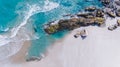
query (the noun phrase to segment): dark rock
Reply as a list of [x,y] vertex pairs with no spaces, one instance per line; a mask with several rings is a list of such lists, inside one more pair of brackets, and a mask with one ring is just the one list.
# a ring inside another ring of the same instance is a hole
[[109,0],[101,0],[101,3],[105,6],[109,5],[111,1]]
[[85,17],[89,14],[85,13],[81,13],[76,15],[79,17]]
[[67,15],[63,15],[63,17],[72,16],[72,14],[65,14]]

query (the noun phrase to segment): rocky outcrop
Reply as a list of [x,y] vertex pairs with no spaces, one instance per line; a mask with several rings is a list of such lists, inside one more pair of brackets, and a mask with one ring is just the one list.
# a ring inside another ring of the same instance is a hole
[[[101,1],[105,6],[105,8],[111,9],[109,10],[105,10],[94,7],[95,6],[86,7],[84,11],[86,12],[82,13],[78,13],[74,15],[68,19],[62,19],[60,20],[56,23],[56,21],[51,22],[45,25],[44,29],[46,33],[51,34],[55,33],[61,30],[72,30],[77,28],[86,26],[93,25],[101,26],[105,24],[105,15],[107,15],[112,18],[115,18],[116,16],[120,17],[120,9],[113,8],[115,7],[116,7],[116,6],[112,4],[111,1],[109,0],[101,0]],[[115,25],[120,26],[120,19],[119,21],[118,19],[117,24],[112,26],[108,26],[110,27],[107,29],[112,30],[116,29],[116,27],[117,26]],[[111,4],[111,6],[114,6],[110,8],[106,5],[110,5],[110,2]],[[71,16],[71,14],[67,14],[69,15],[65,15],[67,16]],[[56,24],[54,24],[55,22]]]
[[[90,16],[86,18],[84,17],[79,17],[77,18],[73,17],[75,18],[66,19],[62,20],[64,19],[58,21],[57,24],[52,24],[52,23],[46,24],[44,29],[46,33],[47,32],[48,34],[52,34],[58,31],[63,30],[72,30],[78,28],[82,26],[87,26],[95,24],[99,25],[99,26],[105,23],[105,19],[102,17],[98,17]],[[55,22],[57,21],[52,22],[54,23]]]

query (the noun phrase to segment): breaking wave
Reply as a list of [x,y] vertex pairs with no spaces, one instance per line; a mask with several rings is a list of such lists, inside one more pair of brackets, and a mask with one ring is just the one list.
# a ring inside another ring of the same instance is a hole
[[7,33],[3,34],[0,35],[0,60],[3,59],[4,59],[12,55],[13,55],[19,51],[22,46],[22,44],[25,42],[23,41],[30,40],[33,35],[33,32],[28,30],[26,27],[25,27],[28,22],[28,21],[32,15],[33,16],[35,14],[42,12],[50,11],[51,10],[58,7],[60,5],[54,2],[51,2],[47,0],[43,2],[45,3],[44,6],[41,7],[39,4],[32,4],[34,5],[26,4],[28,5],[24,7],[27,7],[28,10],[25,11],[23,16],[24,16],[22,20],[19,25],[17,25]]

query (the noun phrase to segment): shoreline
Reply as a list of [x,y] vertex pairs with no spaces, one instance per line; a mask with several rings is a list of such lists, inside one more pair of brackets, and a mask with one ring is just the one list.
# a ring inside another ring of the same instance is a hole
[[[34,67],[32,66],[40,67],[38,66],[45,67],[75,67],[90,67],[94,65],[96,67],[102,67],[106,66],[107,67],[112,66],[112,67],[116,66],[116,64],[117,63],[119,62],[119,59],[118,59],[120,55],[119,52],[120,52],[119,47],[119,42],[120,36],[118,36],[120,33],[119,28],[115,30],[112,32],[108,30],[107,31],[107,27],[100,28],[98,27],[94,27],[90,26],[91,27],[86,27],[87,31],[88,29],[88,37],[84,40],[82,40],[79,36],[78,38],[74,38],[73,36],[76,32],[76,31],[80,30],[79,28],[72,31],[63,38],[56,42],[48,48],[48,52],[46,56],[45,57],[40,60],[42,61],[37,61],[25,62],[21,64],[21,67]],[[109,22],[107,23],[113,23],[108,20]],[[116,60],[116,62],[114,60],[115,58]],[[115,63],[114,65],[111,63]],[[118,55],[117,57],[115,56]],[[119,67],[120,65],[118,65],[118,66]],[[110,60],[112,61],[109,61]]]
[[[76,38],[75,39],[73,35],[77,32],[76,31],[80,30],[80,28],[74,30],[69,33],[64,37],[53,44],[46,50],[45,57],[44,57],[39,61],[34,61],[26,62],[24,58],[30,43],[28,40],[27,45],[25,44],[22,46],[25,47],[21,49],[16,55],[12,56],[13,57],[9,60],[13,63],[11,63],[11,67],[18,67],[14,65],[17,65],[18,63],[19,67],[34,67],[32,66],[40,67],[38,66],[47,67],[74,67],[72,66],[81,67],[88,67],[92,66],[89,64],[96,64],[95,67],[102,67],[101,64],[104,66],[109,67],[105,65],[112,65],[113,62],[114,63],[118,63],[119,59],[115,62],[116,61],[108,61],[107,59],[115,60],[113,59],[115,58],[119,58],[120,54],[118,57],[112,57],[117,55],[116,54],[120,52],[119,47],[119,42],[120,36],[117,36],[120,34],[119,30],[120,28],[116,29],[117,30],[111,31],[107,30],[107,25],[108,26],[111,24],[109,23],[114,24],[113,22],[115,21],[113,18],[111,22],[109,19],[110,19],[109,17],[106,27],[100,28],[96,26],[95,27],[89,26],[84,28],[87,29],[89,33],[87,38],[83,40],[80,37]],[[114,67],[115,65],[111,66]],[[100,62],[100,63],[97,62],[101,61]],[[110,62],[111,64],[109,64]],[[99,66],[96,66],[97,65]]]
[[27,53],[30,46],[30,41],[25,41],[22,47],[19,52],[18,52],[14,55],[10,57],[10,60],[14,63],[21,63],[26,62],[26,59],[25,58]]
[[[77,32],[76,31],[81,29],[82,28],[78,28],[74,30],[73,30],[68,34],[61,39],[56,41],[56,42],[49,46],[44,54],[45,57],[41,57],[43,58],[39,61],[33,61],[27,62],[25,58],[27,52],[29,47],[30,47],[30,41],[26,41],[18,53],[13,56],[9,58],[10,63],[11,67],[18,67],[13,65],[19,65],[19,67],[34,67],[34,66],[38,67],[42,66],[40,67],[111,67],[118,67],[120,66],[119,61],[120,63],[120,48],[119,44],[120,36],[119,37],[120,31],[120,27],[112,31],[110,31],[109,32],[108,27],[114,24],[116,24],[117,19],[120,19],[120,18],[117,17],[112,19],[109,17],[105,17],[106,21],[105,20],[106,26],[104,27],[91,26],[85,27],[81,27],[87,29],[89,34],[88,34],[87,38],[83,40],[80,37],[76,38],[75,39],[73,35]],[[1,67],[1,63],[0,65]]]

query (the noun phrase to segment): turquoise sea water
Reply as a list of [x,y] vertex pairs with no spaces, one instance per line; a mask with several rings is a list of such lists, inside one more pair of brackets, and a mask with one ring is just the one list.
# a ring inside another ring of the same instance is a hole
[[[29,28],[29,31],[35,31],[32,38],[31,36],[30,39],[32,43],[31,42],[31,47],[29,48],[28,57],[35,56],[41,56],[42,53],[45,52],[46,48],[51,44],[58,39],[62,38],[62,37],[69,32],[65,31],[61,31],[57,33],[52,35],[48,35],[44,32],[43,27],[44,24],[50,21],[57,20],[63,18],[62,15],[69,14],[69,13],[74,14],[78,12],[83,10],[86,7],[92,5],[93,7],[93,5],[101,8],[102,7],[101,3],[97,0],[87,0],[89,1],[81,0],[25,0],[10,0],[6,1],[4,0],[0,0],[0,32],[1,36],[0,38],[3,38],[2,35],[7,34],[6,37],[9,33],[11,37],[7,38],[7,40],[17,38],[16,34],[21,34],[24,38],[24,32],[19,33],[18,31],[23,30],[23,25],[25,28]],[[0,43],[1,42],[5,42],[6,38],[5,39],[1,39]],[[30,24],[30,28],[26,26]],[[36,37],[38,38],[34,38],[34,36]],[[18,40],[20,40],[19,38]],[[23,40],[22,38],[21,40]],[[25,40],[27,40],[26,38]]]

